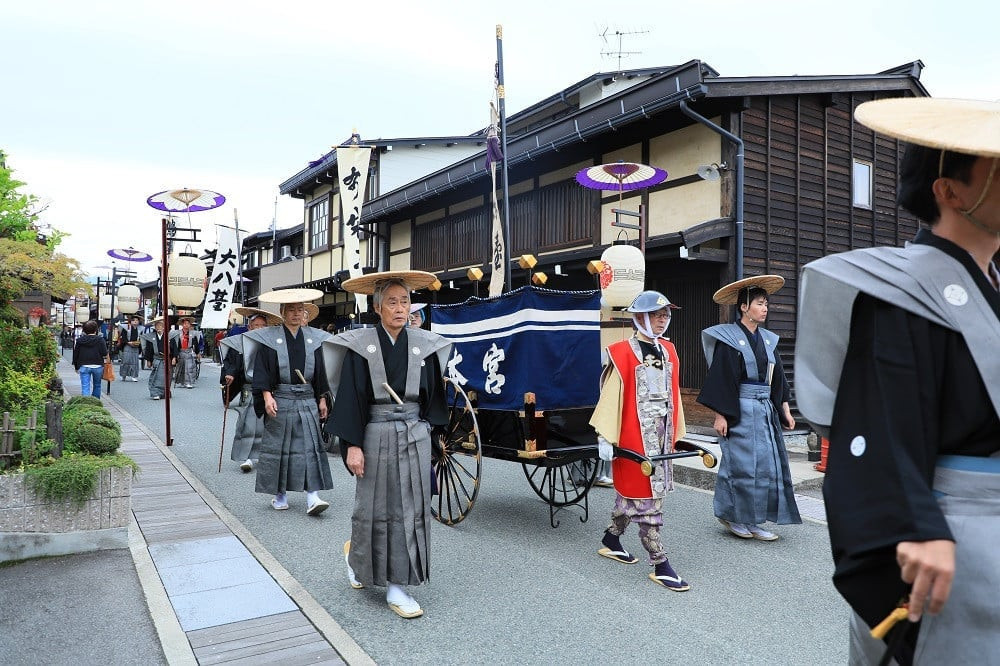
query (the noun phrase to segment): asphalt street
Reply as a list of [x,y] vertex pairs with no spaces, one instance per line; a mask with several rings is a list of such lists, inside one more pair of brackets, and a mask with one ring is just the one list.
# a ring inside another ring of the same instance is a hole
[[[674,593],[651,583],[647,562],[624,566],[595,554],[614,500],[613,489],[593,489],[588,522],[579,521],[580,512],[563,512],[559,528],[549,527],[548,508],[529,487],[519,464],[485,459],[479,499],[466,520],[455,527],[432,524],[432,579],[428,585],[409,590],[425,609],[425,617],[403,621],[387,609],[382,589],[353,590],[348,586],[341,548],[349,536],[354,484],[338,458],[331,458],[335,487],[320,494],[332,505],[321,517],[306,516],[304,493],[290,493],[291,511],[274,512],[269,496],[254,494],[254,474],[242,474],[228,455],[237,412],[229,409],[222,472],[217,472],[223,416],[217,365],[205,363],[195,389],[175,388],[171,403],[173,452],[379,664],[539,663],[838,664],[847,662],[847,608],[830,583],[832,567],[826,526],[814,522],[773,528],[782,538],[772,543],[739,540],[725,532],[712,515],[712,494],[681,486],[665,500],[664,538],[673,567],[693,586],[689,592]],[[139,383],[114,382],[111,397],[163,439],[164,402],[150,400],[144,370]],[[631,552],[643,553],[633,527],[622,541]]]

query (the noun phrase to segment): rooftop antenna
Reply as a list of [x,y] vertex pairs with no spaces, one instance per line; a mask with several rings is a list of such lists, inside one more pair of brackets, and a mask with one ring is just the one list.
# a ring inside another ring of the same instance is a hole
[[598,35],[603,40],[605,45],[608,46],[608,37],[617,38],[617,50],[609,48],[601,51],[601,55],[607,57],[616,57],[618,64],[617,70],[619,73],[623,72],[621,58],[633,55],[641,55],[641,51],[624,51],[622,43],[624,37],[643,34],[647,34],[650,30],[640,30],[624,31],[616,29],[612,32],[610,27],[605,27]]

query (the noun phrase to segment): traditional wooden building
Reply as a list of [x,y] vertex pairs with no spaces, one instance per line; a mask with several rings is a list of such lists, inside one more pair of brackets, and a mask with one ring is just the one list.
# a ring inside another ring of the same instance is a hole
[[[795,338],[797,275],[803,264],[824,254],[877,244],[901,244],[916,232],[917,222],[894,205],[901,149],[898,141],[877,135],[853,121],[853,109],[862,102],[883,97],[928,95],[919,80],[922,63],[916,62],[875,74],[816,76],[726,77],[697,59],[677,66],[594,75],[508,118],[511,254],[534,253],[554,289],[589,289],[596,284],[584,267],[623,233],[611,225],[614,209],[645,210],[648,237],[645,244],[647,288],[658,289],[683,308],[674,316],[670,331],[682,359],[682,386],[699,388],[706,371],[699,340],[699,330],[733,316],[710,301],[714,291],[741,274],[778,273],[786,278],[786,288],[773,297],[768,326],[780,334],[788,371]],[[446,287],[426,299],[453,303],[472,295],[475,287],[465,275],[471,266],[489,270],[490,182],[484,163],[484,131],[470,136],[408,141],[413,151],[418,143],[457,146],[469,154],[387,191],[379,186],[388,181],[386,155],[400,143],[374,142],[370,186],[362,217],[371,232],[363,254],[370,268],[414,268],[435,272]],[[305,251],[301,280],[289,281],[327,290],[324,310],[341,317],[353,304],[336,286],[344,264],[338,252],[341,229],[335,160],[333,152],[283,183],[280,192],[303,199]],[[620,160],[647,163],[667,170],[669,178],[655,187],[623,194],[584,189],[572,178],[581,168]],[[525,274],[513,265],[513,286],[525,284]],[[623,325],[608,321],[608,328],[621,330]]]

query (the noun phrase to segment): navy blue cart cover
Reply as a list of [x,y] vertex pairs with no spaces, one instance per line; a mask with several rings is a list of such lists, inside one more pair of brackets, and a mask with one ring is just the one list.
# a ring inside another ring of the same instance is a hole
[[598,402],[601,367],[600,329],[600,293],[596,291],[557,291],[527,286],[490,299],[472,298],[458,305],[432,306],[432,329],[455,344],[445,374],[467,391],[473,389],[479,394],[479,408],[509,410],[523,409],[525,392],[536,393],[536,409],[547,410],[592,407]]

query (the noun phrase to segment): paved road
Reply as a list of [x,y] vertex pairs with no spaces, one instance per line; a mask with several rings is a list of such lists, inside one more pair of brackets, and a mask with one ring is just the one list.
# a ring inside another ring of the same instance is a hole
[[[292,493],[290,512],[274,513],[267,497],[253,493],[253,474],[243,475],[228,458],[228,440],[221,473],[216,473],[223,412],[217,383],[218,367],[208,363],[196,389],[175,389],[172,405],[173,452],[362,646],[379,664],[450,663],[512,664],[565,662],[584,663],[793,664],[845,664],[847,608],[830,584],[831,567],[826,526],[814,523],[776,528],[783,538],[773,543],[737,540],[725,533],[712,516],[710,493],[681,487],[665,500],[665,537],[673,566],[693,585],[689,593],[673,593],[650,583],[645,562],[627,567],[595,555],[613,502],[613,489],[594,489],[588,523],[564,513],[558,529],[549,528],[547,506],[532,493],[518,464],[493,460],[484,461],[483,488],[469,519],[451,529],[434,522],[432,579],[429,585],[411,590],[427,612],[420,620],[404,621],[388,611],[379,589],[354,591],[347,584],[340,548],[348,536],[354,484],[338,459],[331,459],[336,488],[321,493],[333,506],[318,519],[305,516],[305,494]],[[145,370],[139,383],[116,382],[111,397],[163,438],[163,402],[149,400]],[[625,535],[626,548],[641,552],[635,531]],[[237,412],[230,410],[227,427],[234,427]]]

